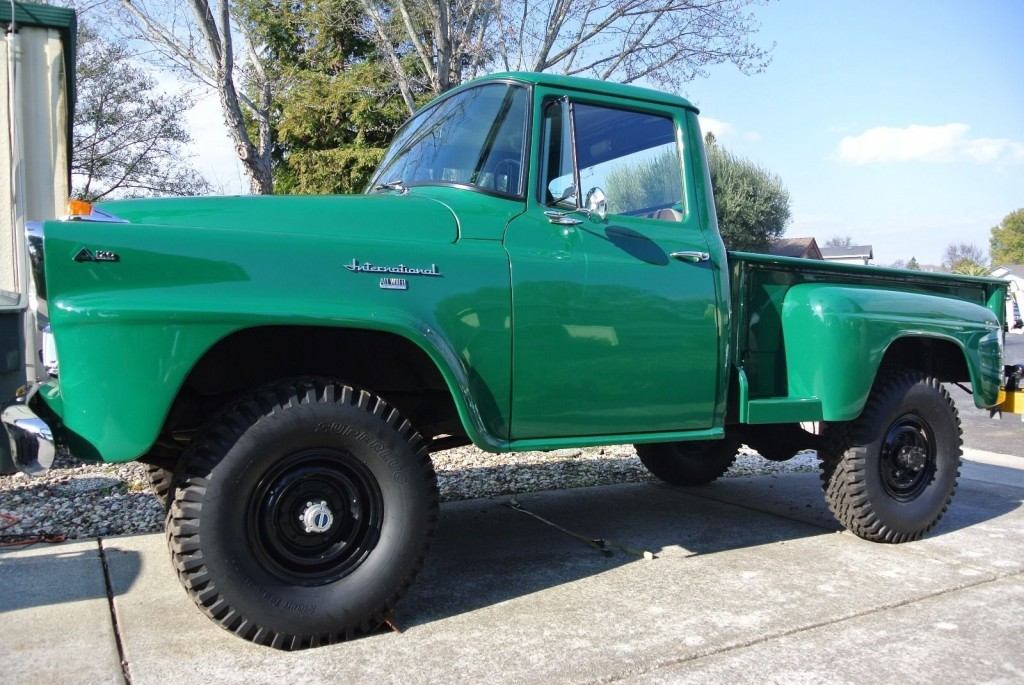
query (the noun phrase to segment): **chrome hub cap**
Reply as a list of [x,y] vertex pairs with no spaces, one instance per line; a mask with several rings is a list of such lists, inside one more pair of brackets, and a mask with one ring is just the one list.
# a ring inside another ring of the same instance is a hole
[[316,448],[282,455],[262,477],[250,496],[247,511],[247,524],[249,539],[258,559],[265,569],[287,583],[314,586],[333,582],[351,573],[365,560],[377,544],[383,524],[383,498],[375,477],[362,461],[347,451],[324,448]]
[[315,502],[307,501],[305,509],[299,517],[302,522],[306,533],[317,534],[321,534],[327,532],[333,524],[334,520],[334,516],[326,501]]

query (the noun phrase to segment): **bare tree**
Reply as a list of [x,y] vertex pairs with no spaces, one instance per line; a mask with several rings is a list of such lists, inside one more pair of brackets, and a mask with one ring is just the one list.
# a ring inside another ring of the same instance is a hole
[[187,94],[168,95],[157,92],[155,82],[132,61],[130,52],[123,44],[106,41],[86,23],[79,23],[76,76],[77,94],[74,121],[72,168],[75,196],[90,201],[111,197],[155,195],[194,195],[209,191],[209,185],[184,157],[182,147],[191,140],[182,118],[193,103]]
[[[268,194],[273,192],[271,160],[272,142],[270,113],[272,98],[272,83],[267,77],[262,55],[242,24],[234,16],[231,0],[219,0],[214,9],[212,0],[190,0],[180,3],[148,2],[144,0],[119,0],[136,37],[143,39],[153,46],[162,62],[171,66],[187,78],[211,88],[218,94],[226,126],[248,178],[253,193]],[[234,42],[239,39],[245,45],[244,69],[240,69]],[[247,125],[246,115],[254,124],[255,136]],[[247,88],[238,87],[244,82]]]
[[[493,27],[499,0],[359,0],[366,17],[368,35],[377,44],[396,77],[407,108],[412,112],[415,108],[414,91],[425,90],[439,94],[460,83],[464,77],[473,78],[481,70],[488,52],[485,46],[488,30]],[[405,54],[416,55],[415,72],[404,62]]]
[[[673,89],[705,73],[708,66],[730,62],[746,73],[756,72],[767,66],[768,50],[752,44],[747,37],[758,28],[752,15],[745,10],[754,0],[359,0],[365,12],[368,33],[377,43],[394,71],[411,112],[413,106],[412,95],[418,84],[436,94],[490,69],[546,71],[631,83],[642,80]],[[422,70],[424,83],[419,84],[403,57],[415,54],[417,71]]]
[[853,242],[852,237],[848,236],[838,236],[838,235],[830,238],[825,244],[826,247],[835,247],[848,248],[852,246]]
[[989,271],[988,261],[983,250],[974,244],[962,243],[952,243],[947,246],[942,263],[943,267],[952,272],[970,275],[987,275]]

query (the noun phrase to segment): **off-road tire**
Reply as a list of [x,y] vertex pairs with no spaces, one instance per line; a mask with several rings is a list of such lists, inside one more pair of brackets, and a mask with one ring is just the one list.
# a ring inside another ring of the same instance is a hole
[[738,438],[764,458],[771,461],[782,462],[791,459],[802,451],[816,447],[816,437],[804,431],[796,424],[762,424],[745,426]]
[[638,444],[634,446],[641,461],[648,471],[661,480],[672,485],[683,486],[708,485],[726,472],[734,462],[740,443],[733,438],[727,437],[721,440],[689,441],[668,443]]
[[[838,521],[857,536],[870,541],[898,543],[920,539],[938,523],[955,493],[962,451],[962,433],[958,413],[949,394],[936,379],[917,372],[898,370],[882,370],[860,417],[847,424],[830,424],[819,452],[822,469],[821,477],[827,504]],[[895,477],[903,466],[892,456],[900,451],[892,446],[904,444],[908,430],[911,440],[921,440],[928,461],[919,470],[907,469],[902,479]]]
[[147,474],[152,491],[166,512],[166,510],[169,505],[172,494],[172,490],[174,483],[174,471],[153,465],[146,465]]
[[762,445],[758,446],[750,445],[760,456],[767,460],[775,462],[783,462],[791,459],[805,448],[782,444],[776,444],[774,445]]
[[[289,379],[254,393],[222,414],[185,454],[167,520],[167,538],[174,568],[191,599],[217,624],[247,640],[287,651],[344,641],[380,627],[421,568],[439,516],[436,477],[423,438],[399,412],[375,394],[329,379]],[[312,512],[306,499],[320,500],[317,491],[338,494],[327,531],[302,531],[303,511]],[[351,540],[331,537],[346,531],[355,531]],[[302,548],[323,539],[323,547]]]

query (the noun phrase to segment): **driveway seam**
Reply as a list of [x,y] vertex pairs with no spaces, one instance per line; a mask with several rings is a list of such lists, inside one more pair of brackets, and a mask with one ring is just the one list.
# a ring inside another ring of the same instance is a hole
[[132,684],[128,662],[125,653],[115,607],[113,586],[102,538],[97,538],[97,544],[102,567],[110,617],[118,656],[121,665],[122,675],[126,685]]
[[669,660],[637,671],[596,679],[588,682],[604,684],[620,682],[656,672],[667,668],[701,660],[710,657],[724,654],[807,632],[844,623],[848,621],[912,605],[927,600],[971,589],[1024,574],[1024,570],[1005,575],[991,577],[977,582],[945,589],[916,598],[909,599],[858,612],[844,617],[816,622],[809,625],[795,628],[775,634],[733,644],[714,650]]

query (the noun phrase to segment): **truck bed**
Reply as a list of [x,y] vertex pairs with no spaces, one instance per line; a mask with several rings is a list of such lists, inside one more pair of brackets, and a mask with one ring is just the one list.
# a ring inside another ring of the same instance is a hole
[[[952,302],[947,305],[970,311],[979,306],[993,313],[1001,326],[1004,322],[1005,282],[995,279],[847,264],[742,252],[729,252],[732,320],[731,341],[733,374],[730,408],[731,420],[752,423],[769,423],[789,418],[802,420],[822,413],[822,408],[815,409],[816,396],[809,393],[805,383],[795,383],[791,367],[799,363],[800,358],[814,352],[814,341],[801,339],[800,328],[794,323],[783,325],[784,311],[792,288],[806,284],[832,285],[870,291],[875,303],[891,294],[895,301],[903,293],[925,294],[972,305],[966,308]],[[957,338],[941,331],[942,320],[917,321],[913,313],[905,313],[895,305],[887,314],[872,313],[863,317],[900,319],[900,326],[907,332],[937,339]],[[849,337],[847,345],[856,345],[869,351],[887,342],[867,339],[864,331],[851,324],[848,331],[838,331],[840,324],[815,328],[835,331],[834,345]],[[979,407],[995,403],[997,388],[985,388],[974,400]],[[849,368],[845,373],[874,375],[874,369]],[[831,369],[832,382],[843,382],[843,369]],[[983,312],[975,312],[975,318],[989,316]],[[925,298],[942,308],[943,302]],[[969,377],[948,380],[971,381]],[[823,418],[830,419],[827,406]],[[826,362],[819,373],[829,368]]]

